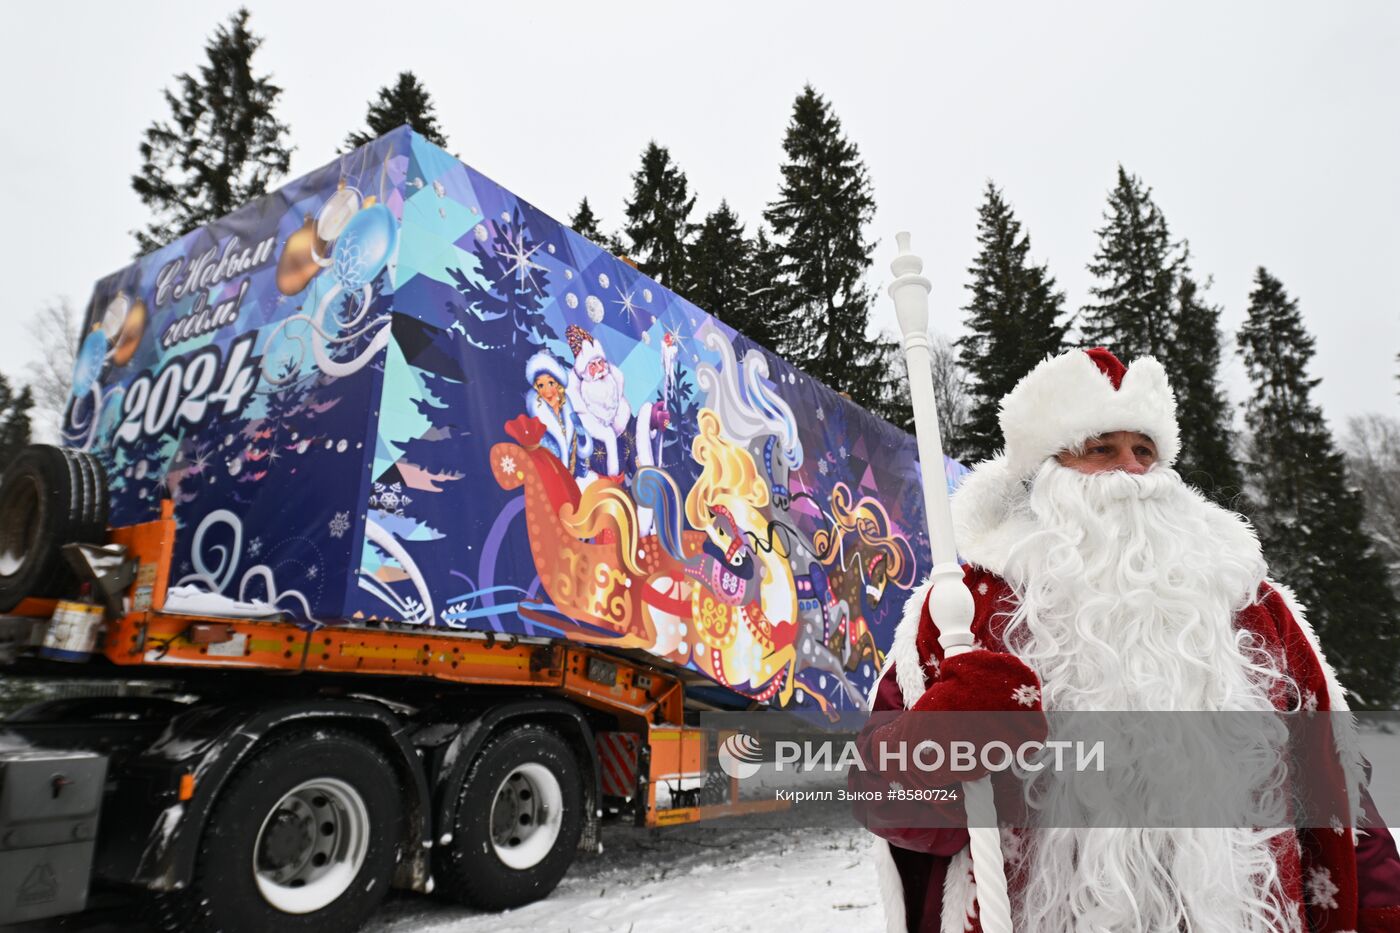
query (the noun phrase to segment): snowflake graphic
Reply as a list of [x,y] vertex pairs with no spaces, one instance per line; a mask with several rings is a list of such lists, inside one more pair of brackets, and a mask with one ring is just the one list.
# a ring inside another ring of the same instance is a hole
[[318,569],[315,565],[308,567],[305,574],[308,579],[316,579],[318,575]]
[[1339,887],[1332,881],[1328,868],[1312,868],[1308,874],[1305,895],[1308,902],[1317,906],[1329,909],[1337,909],[1338,905],[1335,896],[1339,891]]
[[499,462],[500,470],[505,473],[513,473],[516,469],[516,463],[512,456],[504,455]]
[[[503,237],[509,248],[504,250],[498,248],[494,250],[497,255],[511,264],[505,271],[502,281],[507,277],[516,276],[518,284],[523,286],[528,282],[529,287],[538,293],[542,290],[533,278],[533,271],[544,271],[545,267],[530,258],[542,245],[540,244],[527,248],[523,231],[512,238],[508,231]],[[509,215],[503,215],[505,221],[509,222]]]
[[904,787],[900,782],[891,780],[889,784],[889,791],[892,793],[900,793],[904,791]]
[[401,483],[384,484],[376,482],[374,486],[374,491],[369,498],[369,505],[378,510],[402,516],[404,507],[413,501],[411,497],[403,493]]
[[402,608],[405,622],[409,624],[425,624],[431,620],[425,608],[417,599],[412,597],[403,599]]
[[819,460],[817,465],[820,473],[824,476],[828,474],[829,470],[829,466],[825,460]]
[[848,458],[848,453],[847,448],[842,444],[838,449],[839,456],[842,458]]
[[1041,697],[1039,688],[1031,684],[1023,684],[1015,689],[1012,694],[1012,699],[1019,704],[1028,707],[1032,707]]
[[328,531],[332,538],[342,538],[349,529],[350,525],[348,512],[336,512],[328,524]]
[[816,417],[820,421],[824,421],[825,417],[823,408],[818,407],[815,412]]
[[251,557],[256,557],[261,553],[263,545],[261,540],[259,537],[255,537],[249,540],[248,548],[248,552]]

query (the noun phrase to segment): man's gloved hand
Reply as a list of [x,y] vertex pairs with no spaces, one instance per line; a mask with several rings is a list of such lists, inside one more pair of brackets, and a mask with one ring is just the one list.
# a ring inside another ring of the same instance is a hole
[[920,724],[920,717],[913,716],[918,731],[937,741],[970,741],[977,747],[978,768],[957,774],[959,781],[976,780],[989,772],[980,766],[982,748],[992,741],[1003,741],[1014,752],[1027,742],[1044,742],[1048,734],[1048,724],[1043,711],[1039,678],[1025,663],[1010,653],[975,650],[944,659],[938,677],[911,709],[917,713],[964,713],[951,723],[937,722],[938,716]]
[[963,711],[1042,711],[1040,684],[1037,676],[1024,662],[1010,653],[974,650],[943,659],[937,679],[914,705],[915,710],[944,712]]

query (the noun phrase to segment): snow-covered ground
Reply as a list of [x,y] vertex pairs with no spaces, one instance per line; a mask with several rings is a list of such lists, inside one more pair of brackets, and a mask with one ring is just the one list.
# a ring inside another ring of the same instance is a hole
[[1389,827],[1395,828],[1400,837],[1400,713],[1360,714],[1360,741],[1362,752],[1372,764],[1370,792],[1380,814]]
[[424,897],[398,896],[390,900],[365,930],[375,933],[662,933],[721,933],[794,929],[873,933],[885,929],[874,870],[868,852],[872,836],[853,822],[847,806],[800,804],[792,811],[653,830],[608,826],[602,855],[579,859],[549,899],[512,911],[485,914]]

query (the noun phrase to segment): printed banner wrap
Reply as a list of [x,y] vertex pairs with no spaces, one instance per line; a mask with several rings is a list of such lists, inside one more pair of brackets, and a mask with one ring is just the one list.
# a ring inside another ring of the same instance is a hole
[[[65,442],[101,456],[111,480],[113,526],[151,520],[162,497],[173,498],[179,530],[171,582],[242,602],[264,601],[304,625],[416,626],[564,639],[648,651],[749,700],[837,711],[863,709],[907,595],[929,566],[914,439],[853,404],[404,127],[348,154],[100,281],[93,294],[63,430]],[[948,461],[950,485],[965,471]]]

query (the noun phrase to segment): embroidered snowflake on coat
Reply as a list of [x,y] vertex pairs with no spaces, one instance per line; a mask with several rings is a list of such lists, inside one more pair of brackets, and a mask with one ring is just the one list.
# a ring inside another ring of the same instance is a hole
[[1010,828],[1004,827],[1001,830],[1001,845],[1003,856],[1007,863],[1013,866],[1019,865],[1025,856],[1025,838]]
[[1318,711],[1318,698],[1315,692],[1309,690],[1305,692],[1302,707],[1305,711],[1314,712]]
[[1328,868],[1314,868],[1309,871],[1305,889],[1305,895],[1308,903],[1329,909],[1337,909],[1338,905],[1335,896],[1340,889],[1333,883]]
[[1040,701],[1041,697],[1039,688],[1031,684],[1023,684],[1015,689],[1012,694],[1012,699],[1019,704],[1028,707],[1033,707],[1036,702]]
[[987,582],[983,581],[978,584],[977,588],[977,592],[981,595],[986,595],[989,590],[989,586]]
[[1334,815],[1329,819],[1329,826],[1336,835],[1342,835],[1344,832],[1344,827],[1339,817]]

